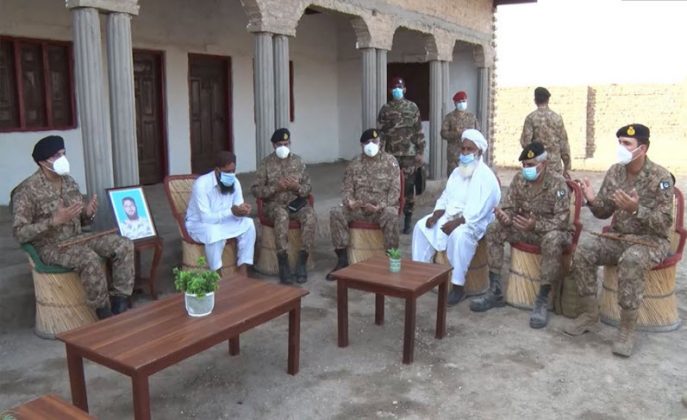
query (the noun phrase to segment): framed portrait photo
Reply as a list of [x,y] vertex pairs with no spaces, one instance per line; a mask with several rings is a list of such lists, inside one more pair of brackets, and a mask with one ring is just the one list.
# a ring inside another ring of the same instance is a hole
[[152,214],[150,211],[142,186],[131,186],[129,187],[123,187],[107,189],[108,197],[119,231],[120,235],[126,237],[131,240],[136,241],[157,237],[157,233]]

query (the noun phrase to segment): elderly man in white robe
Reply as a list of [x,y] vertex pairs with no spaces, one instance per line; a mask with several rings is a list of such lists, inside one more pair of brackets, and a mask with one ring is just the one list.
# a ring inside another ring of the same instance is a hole
[[482,157],[487,148],[487,141],[476,128],[463,131],[461,153],[458,166],[450,175],[445,188],[435,206],[433,213],[424,217],[415,224],[412,240],[412,257],[414,261],[431,262],[437,251],[446,251],[448,260],[453,268],[451,280],[453,287],[448,298],[448,305],[455,305],[465,298],[464,286],[466,274],[477,247],[479,241],[484,235],[487,227],[494,218],[494,209],[500,201],[501,193],[497,178],[490,168],[483,162]]
[[222,266],[222,255],[227,239],[237,238],[237,264],[239,273],[246,275],[248,265],[253,265],[256,232],[253,220],[249,216],[252,207],[244,201],[241,185],[235,175],[236,163],[236,158],[233,153],[226,151],[220,151],[217,156],[215,170],[199,177],[194,183],[185,219],[186,228],[192,239],[205,245],[205,253],[208,265],[213,270],[220,271]]

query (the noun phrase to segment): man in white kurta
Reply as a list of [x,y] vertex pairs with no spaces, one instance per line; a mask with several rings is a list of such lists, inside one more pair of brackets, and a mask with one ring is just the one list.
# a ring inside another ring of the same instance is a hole
[[227,239],[237,238],[237,266],[242,274],[247,274],[247,266],[253,264],[256,233],[253,220],[248,216],[251,208],[249,204],[244,202],[241,185],[235,174],[235,156],[229,152],[219,152],[217,159],[217,166],[213,171],[201,176],[194,182],[191,198],[188,206],[185,220],[186,228],[192,239],[205,245],[205,253],[209,267],[213,270],[219,270],[222,266],[222,255]]
[[455,305],[465,298],[464,289],[465,277],[479,241],[484,235],[488,225],[494,218],[494,208],[499,204],[501,193],[498,181],[494,173],[482,160],[482,156],[487,149],[487,141],[478,130],[468,129],[463,132],[461,152],[458,167],[452,172],[432,214],[426,216],[417,222],[414,229],[412,241],[412,258],[416,261],[431,262],[437,251],[446,251],[448,260],[453,268],[451,280],[453,287],[448,299],[448,305]]

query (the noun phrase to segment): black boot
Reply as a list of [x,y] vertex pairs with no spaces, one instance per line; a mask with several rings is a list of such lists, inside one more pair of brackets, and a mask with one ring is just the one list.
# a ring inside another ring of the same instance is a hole
[[330,281],[336,280],[332,275],[332,272],[336,271],[343,268],[347,267],[349,264],[346,248],[342,248],[338,249],[335,249],[338,258],[336,266],[327,274],[326,279]]
[[305,250],[301,250],[299,253],[299,258],[296,276],[297,283],[301,284],[307,282],[307,272],[308,252]]
[[128,297],[116,295],[111,297],[111,310],[112,314],[119,314],[125,312],[128,308]]
[[546,326],[548,322],[548,297],[551,289],[551,285],[542,285],[540,288],[539,293],[535,301],[533,310],[530,315],[530,319],[529,323],[531,328],[537,329],[542,328]]
[[292,283],[290,279],[290,270],[289,266],[288,255],[286,251],[277,252],[279,274],[280,284],[291,285]]
[[501,307],[505,306],[505,300],[501,290],[501,275],[496,273],[489,271],[490,289],[486,292],[484,296],[472,300],[470,306],[471,311],[476,312],[483,312],[495,307]]
[[105,305],[105,306],[96,309],[96,315],[99,320],[105,319],[110,317],[114,315],[113,314],[109,306]]
[[448,306],[452,306],[457,304],[462,301],[465,297],[464,286],[452,284],[452,289],[448,296],[447,303]]
[[411,227],[412,212],[404,212],[404,226],[402,232],[404,234],[408,234],[411,232],[412,226]]

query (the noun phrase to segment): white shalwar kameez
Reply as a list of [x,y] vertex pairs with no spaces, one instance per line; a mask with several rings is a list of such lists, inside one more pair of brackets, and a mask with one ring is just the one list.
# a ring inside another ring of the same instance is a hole
[[[446,251],[448,260],[453,268],[451,280],[453,284],[462,286],[465,282],[465,276],[476,250],[478,242],[484,235],[487,227],[494,219],[494,208],[498,205],[501,195],[500,187],[496,176],[486,164],[480,159],[475,161],[476,166],[472,175],[467,178],[460,174],[460,166],[452,172],[442,193],[435,206],[434,211],[439,210],[445,211],[441,218],[430,228],[426,228],[426,221],[431,215],[427,215],[417,222],[414,228],[412,242],[412,259],[416,261],[432,262],[434,256],[437,251]],[[440,228],[447,222],[462,215],[466,222],[454,229],[450,235],[446,235]]]
[[194,183],[191,198],[187,210],[185,220],[186,228],[192,239],[205,245],[205,254],[209,266],[213,271],[222,268],[222,255],[227,239],[237,238],[237,266],[244,264],[253,265],[256,232],[253,220],[249,217],[236,217],[231,210],[232,206],[244,203],[241,186],[238,179],[235,180],[233,193],[222,194],[214,171],[199,177]]

